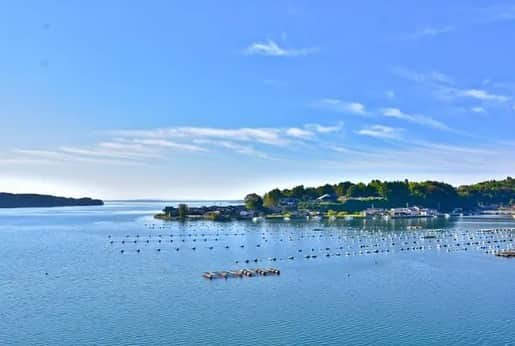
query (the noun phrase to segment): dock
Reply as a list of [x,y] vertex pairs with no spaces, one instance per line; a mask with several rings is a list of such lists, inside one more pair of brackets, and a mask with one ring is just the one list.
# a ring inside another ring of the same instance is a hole
[[510,249],[512,250],[506,250],[495,253],[496,256],[500,257],[504,257],[508,258],[515,257],[515,249]]
[[222,279],[235,278],[239,278],[261,276],[276,276],[280,275],[280,270],[276,268],[264,268],[248,269],[244,268],[246,269],[222,271],[205,272],[201,275],[205,278],[210,280],[224,278]]

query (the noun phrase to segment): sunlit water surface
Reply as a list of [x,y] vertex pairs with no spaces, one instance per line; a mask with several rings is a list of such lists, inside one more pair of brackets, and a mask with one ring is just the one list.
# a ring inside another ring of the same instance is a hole
[[[167,204],[162,202],[111,202],[102,207],[0,210],[0,345],[171,345],[212,344],[235,345],[249,344],[334,345],[515,345],[515,259],[499,258],[484,252],[513,246],[514,231],[483,232],[479,229],[515,227],[513,219],[480,219],[385,221],[297,222],[244,222],[214,223],[201,221],[181,223],[155,221],[151,215]],[[282,269],[280,276],[207,280],[201,276],[202,272],[271,266]],[[407,225],[422,225],[423,229],[407,229]]]

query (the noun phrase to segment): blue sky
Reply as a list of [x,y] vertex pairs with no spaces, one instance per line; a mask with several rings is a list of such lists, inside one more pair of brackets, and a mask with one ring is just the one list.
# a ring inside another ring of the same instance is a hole
[[106,198],[240,198],[246,193],[302,184],[378,179],[445,180],[456,185],[512,175],[515,171],[515,49],[513,34],[515,27],[515,5],[506,2],[478,1],[374,1],[353,3],[337,1],[183,2],[157,1],[139,2],[117,1],[30,1],[0,3],[0,127],[0,191],[53,193],[76,196],[91,195]]

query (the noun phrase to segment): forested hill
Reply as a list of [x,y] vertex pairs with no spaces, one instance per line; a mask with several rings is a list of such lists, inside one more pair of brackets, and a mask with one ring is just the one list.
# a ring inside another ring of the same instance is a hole
[[334,185],[328,184],[316,187],[305,187],[301,185],[290,189],[281,190],[277,189],[270,191],[263,196],[264,207],[272,207],[278,204],[282,198],[295,198],[301,201],[313,200],[322,195],[329,194],[340,200],[359,199],[369,198],[375,202],[362,202],[364,207],[368,207],[372,203],[377,207],[395,207],[404,206],[408,203],[431,208],[436,208],[444,211],[456,208],[473,209],[483,205],[496,204],[510,205],[515,203],[515,179],[509,177],[500,181],[493,180],[470,185],[455,187],[444,182],[428,181],[421,182],[401,181],[387,181],[373,180],[367,184],[363,183],[342,182]]
[[0,208],[12,208],[35,207],[53,207],[76,206],[86,206],[103,205],[103,201],[98,199],[84,198],[77,198],[79,199],[72,198],[60,197],[48,195],[30,194],[22,194],[0,193]]

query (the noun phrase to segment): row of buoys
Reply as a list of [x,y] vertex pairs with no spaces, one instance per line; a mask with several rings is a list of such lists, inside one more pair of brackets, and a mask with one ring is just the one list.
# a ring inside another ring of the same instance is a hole
[[[416,251],[436,249],[438,250],[457,251],[479,250],[489,253],[513,247],[513,234],[514,228],[497,228],[467,231],[454,229],[449,231],[434,230],[423,230],[408,233],[400,231],[393,231],[383,230],[373,233],[363,229],[347,229],[343,232],[324,234],[315,234],[307,232],[299,234],[293,230],[287,233],[273,231],[261,232],[263,244],[273,241],[300,241],[306,237],[313,239],[337,239],[346,246],[333,249],[345,250],[356,254],[355,250],[363,250],[358,253],[377,253],[395,251]],[[124,240],[115,240],[109,234],[110,243],[137,244],[164,243],[161,234],[153,237],[149,235],[150,239],[142,240],[138,233],[133,241],[128,234]],[[186,234],[170,234],[170,238],[181,237],[181,242],[185,242],[185,238],[189,237],[193,242],[197,242],[198,233],[190,233]],[[225,234],[257,236],[256,232],[230,233]],[[331,251],[331,247],[326,247],[319,250]],[[212,241],[222,241],[223,239],[216,238]],[[210,246],[206,249],[213,250],[215,246]],[[262,244],[257,243],[255,247],[260,248]],[[229,249],[230,245],[224,245],[224,249]],[[170,244],[174,242],[173,238],[169,240]],[[239,248],[244,248],[245,244],[241,244]],[[327,253],[325,257],[330,257],[331,253]],[[195,245],[192,250],[198,250]],[[223,231],[215,234],[223,234]],[[177,246],[176,251],[181,250]],[[160,247],[157,251],[162,251]],[[310,248],[314,252],[315,248]],[[297,251],[302,252],[302,248]],[[337,251],[333,256],[337,256]],[[138,253],[142,250],[137,249]],[[200,242],[204,239],[198,239]],[[201,233],[204,235],[209,233]]]
[[[285,235],[288,236],[288,240],[298,240],[306,238],[331,238],[335,236],[332,233],[328,234],[307,234],[291,232]],[[180,234],[176,235],[172,234],[168,235],[171,237],[198,237],[199,234],[190,234]],[[436,236],[433,232],[425,231],[429,234],[424,234],[421,236],[427,239],[432,238],[436,238]],[[338,239],[354,239],[357,237],[353,234],[341,236],[338,236]],[[385,235],[390,238],[397,233],[393,232],[387,232],[381,231],[380,234]],[[276,232],[261,233],[263,239],[267,239],[265,235],[271,236],[276,235]],[[457,233],[441,233],[440,236],[445,237],[445,236],[450,237],[458,235]],[[212,236],[220,236],[220,233],[212,234],[208,234],[202,233],[199,237]],[[231,235],[253,235],[254,233],[249,232],[247,233],[235,233]],[[464,232],[460,234],[464,235],[468,234],[470,233]],[[369,238],[375,236],[375,234],[370,234]],[[276,238],[270,237],[271,240],[277,240]],[[163,237],[163,235],[159,233],[158,237]],[[232,234],[226,233],[225,236],[229,236]],[[130,235],[126,235],[126,238],[132,237]],[[141,237],[138,233],[135,237]],[[149,234],[149,238],[151,238],[153,234]],[[358,242],[363,239],[357,238]],[[407,238],[410,237],[407,235],[403,235]],[[281,237],[279,240],[280,241],[284,240]],[[292,236],[299,237],[295,239]],[[110,238],[113,236],[109,235],[108,237]],[[418,235],[418,232],[413,234]],[[507,230],[512,230],[510,229],[504,229]],[[402,236],[402,234],[398,236]]]
[[[396,250],[402,252],[406,251],[427,250],[435,249],[436,250],[445,249],[449,252],[461,250],[462,251],[468,251],[469,247],[458,243],[456,244],[439,244],[433,247],[429,246],[415,246],[401,247],[397,249],[392,248],[380,249],[366,249],[360,248],[360,251],[348,252],[346,254],[347,256],[368,254],[389,253]],[[483,246],[478,247],[475,249],[484,251],[486,253],[492,253],[495,251],[503,251],[503,249],[499,244],[493,247]],[[330,251],[332,248],[325,248],[319,249],[311,248],[311,253],[318,251]],[[317,256],[312,254],[303,256],[306,258],[316,258]],[[279,259],[276,257],[270,257],[269,260],[274,261]],[[301,253],[305,250],[299,248],[297,252]],[[135,251],[140,254],[141,249],[137,248]],[[157,248],[156,251],[161,253],[161,248]],[[335,249],[344,250],[344,247],[335,248]],[[341,256],[338,251],[334,256]],[[289,256],[288,259],[294,259],[294,256]],[[120,252],[125,253],[125,249],[121,249]],[[329,257],[331,256],[328,252],[325,257]],[[179,246],[174,251],[180,251]],[[244,262],[248,263],[253,260],[247,260]],[[197,247],[193,247],[192,250],[195,251]],[[258,261],[258,259],[254,259],[254,263]],[[505,248],[504,250],[510,249],[509,248]]]
[[[514,242],[512,238],[508,239],[501,239],[478,241],[461,241],[457,239],[452,239],[456,242],[449,244],[440,242],[440,239],[430,239],[435,241],[435,246],[439,247],[441,246],[446,247],[451,245],[460,246],[461,244],[469,246],[477,246],[481,245],[488,246],[488,244],[510,243]],[[398,246],[407,245],[431,244],[431,242],[404,241],[402,242],[394,242],[386,244],[359,244],[359,249],[364,249],[374,247],[382,247],[389,246],[394,247]],[[208,246],[207,249],[212,250],[216,247],[212,246]],[[229,245],[225,245],[224,248],[229,250],[230,246]],[[142,243],[150,244],[150,240],[147,240]],[[120,243],[123,244],[127,244],[123,239]],[[238,247],[243,248],[246,246],[242,244]],[[137,240],[130,243],[137,244]],[[256,247],[261,247],[261,244],[257,244]],[[326,247],[325,250],[330,250],[330,247]],[[343,249],[344,247],[340,245],[339,249]],[[355,246],[347,246],[347,248],[352,248]],[[196,246],[191,249],[196,250]],[[113,240],[109,243],[113,244]],[[161,241],[156,242],[161,244]],[[298,251],[302,251],[301,249]]]

